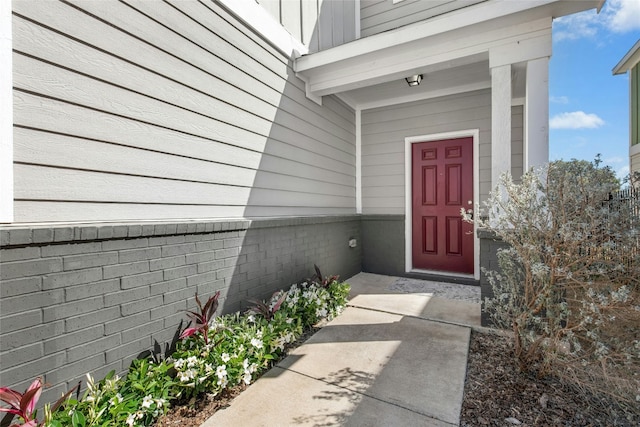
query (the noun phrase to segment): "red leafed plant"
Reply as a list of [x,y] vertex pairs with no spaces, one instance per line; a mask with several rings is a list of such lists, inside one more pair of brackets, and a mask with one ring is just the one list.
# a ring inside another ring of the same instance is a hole
[[[42,392],[44,385],[42,378],[35,379],[24,393],[5,387],[0,387],[0,400],[10,406],[10,408],[4,408],[0,407],[0,412],[4,412],[9,414],[2,421],[1,425],[7,425],[16,415],[22,418],[23,424],[14,423],[9,427],[17,427],[21,425],[28,427],[35,427],[39,425],[37,419],[35,418],[36,414],[35,408]],[[63,401],[67,399],[78,386],[70,390],[57,400],[51,408],[50,412],[55,412],[59,407]],[[48,407],[46,404],[45,413]]]
[[329,276],[323,277],[323,276],[318,266],[314,264],[315,274],[311,281],[315,282],[320,285],[320,286],[325,288],[329,286],[333,282],[338,280],[340,276],[338,275]]
[[268,321],[272,320],[275,314],[280,308],[282,304],[286,299],[287,295],[287,292],[283,292],[276,302],[274,303],[272,307],[264,302],[257,300],[253,299],[247,300],[255,305],[248,310],[249,312],[261,315]]
[[191,311],[187,311],[187,317],[192,321],[192,325],[183,331],[179,338],[182,339],[189,337],[197,333],[203,333],[205,344],[209,343],[208,333],[209,329],[209,324],[213,318],[214,314],[217,309],[219,304],[218,300],[220,295],[220,291],[217,291],[215,295],[211,296],[207,301],[205,305],[203,306],[196,292],[195,299],[199,309],[199,312]]
[[[0,388],[0,400],[9,405],[11,408],[0,408],[0,412],[6,412],[10,414],[17,415],[23,419],[23,426],[34,427],[38,426],[34,411],[37,403],[42,391],[43,386],[43,382],[41,378],[36,378],[24,393],[24,394],[4,386]],[[15,423],[10,427],[19,426],[19,424]]]

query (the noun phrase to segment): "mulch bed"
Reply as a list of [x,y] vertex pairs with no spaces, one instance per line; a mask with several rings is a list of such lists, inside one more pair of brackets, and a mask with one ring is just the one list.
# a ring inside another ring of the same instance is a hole
[[632,422],[616,416],[613,410],[603,408],[603,397],[595,398],[572,388],[553,378],[541,378],[520,373],[515,362],[511,342],[508,337],[485,333],[473,332],[471,338],[464,397],[461,415],[461,426],[508,426],[512,425],[531,426],[638,426],[638,418]]

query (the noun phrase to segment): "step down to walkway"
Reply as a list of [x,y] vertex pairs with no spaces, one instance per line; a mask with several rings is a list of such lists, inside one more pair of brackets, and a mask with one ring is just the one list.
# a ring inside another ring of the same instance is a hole
[[[314,426],[323,425],[376,426],[431,426],[438,427],[458,425],[463,394],[470,333],[470,327],[453,324],[446,319],[426,320],[437,312],[455,310],[456,303],[439,310],[424,311],[430,305],[444,303],[440,300],[414,294],[401,296],[423,300],[413,307],[387,305],[366,295],[356,297],[343,313],[327,325],[234,400],[228,408],[217,412],[201,427],[228,426]],[[394,295],[377,295],[386,298]]]

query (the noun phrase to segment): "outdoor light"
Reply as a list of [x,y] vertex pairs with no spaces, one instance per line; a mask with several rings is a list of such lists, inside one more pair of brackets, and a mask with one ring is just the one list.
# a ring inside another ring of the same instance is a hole
[[423,78],[423,75],[421,74],[417,74],[419,75],[415,75],[405,78],[405,79],[409,86],[413,87],[414,86],[418,86]]

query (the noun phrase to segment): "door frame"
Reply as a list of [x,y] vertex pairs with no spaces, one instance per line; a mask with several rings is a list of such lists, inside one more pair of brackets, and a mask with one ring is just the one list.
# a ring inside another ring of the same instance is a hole
[[480,280],[480,268],[479,264],[480,256],[480,244],[477,234],[477,225],[474,223],[474,275],[429,270],[417,269],[413,269],[412,244],[413,239],[412,214],[412,144],[416,143],[470,137],[473,139],[473,186],[474,210],[479,201],[479,129],[464,130],[423,135],[411,136],[405,137],[405,272],[422,273],[426,273],[438,275],[460,277],[472,277],[476,280]]

